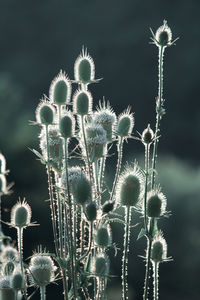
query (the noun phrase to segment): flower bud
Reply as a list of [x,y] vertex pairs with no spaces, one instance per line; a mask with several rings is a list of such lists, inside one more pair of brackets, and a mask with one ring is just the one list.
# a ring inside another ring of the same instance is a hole
[[85,51],[83,47],[82,53],[79,56],[75,62],[74,68],[74,72],[75,80],[79,83],[88,84],[94,81],[95,71],[95,67],[93,59],[91,58],[89,54],[87,54],[87,48]]
[[139,201],[143,192],[143,177],[140,170],[135,165],[133,169],[129,168],[120,176],[116,195],[118,203],[123,206],[135,206]]
[[31,216],[32,214],[30,206],[24,201],[21,204],[20,200],[19,202],[15,204],[12,208],[11,213],[11,224],[15,227],[19,228],[23,228],[29,226],[30,224]]
[[42,100],[38,106],[36,110],[36,119],[38,123],[45,125],[49,125],[53,123],[54,121],[54,116],[55,112],[54,107],[47,102],[43,100]]
[[90,202],[86,205],[85,209],[85,213],[88,221],[92,222],[92,221],[96,220],[97,214],[97,207],[95,202]]
[[154,133],[152,129],[151,130],[150,125],[148,125],[146,129],[143,131],[142,136],[142,140],[143,144],[147,144],[145,145],[151,144],[154,138]]
[[104,224],[102,227],[98,228],[95,236],[95,240],[98,247],[105,248],[111,245],[112,241],[111,229],[109,225],[105,226]]
[[71,95],[71,83],[65,72],[60,71],[60,72],[57,77],[55,77],[51,84],[49,93],[49,97],[51,102],[57,105],[64,105],[68,102],[69,102]]
[[0,174],[4,174],[6,171],[6,161],[4,156],[1,152],[0,155]]
[[163,25],[158,28],[155,35],[155,42],[157,46],[166,47],[171,45],[172,41],[172,33],[170,28],[168,27],[167,22],[165,19],[163,22]]
[[73,110],[75,114],[82,116],[86,115],[90,113],[91,113],[92,105],[92,96],[90,92],[88,91],[77,90],[74,95],[73,98]]
[[166,209],[166,198],[163,193],[159,192],[159,190],[151,191],[150,191],[147,196],[147,216],[150,217],[157,218],[161,216],[165,213]]
[[161,233],[158,233],[154,238],[152,243],[151,256],[152,261],[156,263],[160,263],[161,262],[167,258],[167,244]]
[[134,120],[133,115],[134,114],[130,113],[130,108],[128,108],[125,112],[120,115],[117,124],[116,133],[117,135],[125,138],[126,137],[130,136],[132,132],[134,124]]
[[109,275],[109,269],[110,265],[108,256],[104,253],[100,253],[93,257],[90,269],[91,269],[91,273],[97,275],[95,276],[106,277]]
[[67,114],[63,116],[60,120],[60,122],[59,127],[61,136],[66,139],[66,138],[70,138],[74,136],[75,126],[75,121],[73,115],[69,112],[67,112]]
[[23,274],[21,273],[22,272],[18,270],[20,269],[16,269],[13,274],[12,273],[10,284],[11,282],[11,288],[12,288],[17,291],[20,290],[24,289],[25,285],[25,282]]

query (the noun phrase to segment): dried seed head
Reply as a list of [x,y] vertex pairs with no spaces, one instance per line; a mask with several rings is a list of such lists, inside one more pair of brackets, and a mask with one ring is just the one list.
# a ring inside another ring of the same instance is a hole
[[136,206],[139,202],[142,197],[143,194],[144,180],[143,176],[140,170],[137,165],[133,165],[135,166],[132,168],[127,168],[122,174],[119,179],[116,195],[117,202],[122,206]]
[[146,145],[151,144],[154,138],[154,133],[152,129],[151,130],[149,123],[147,127],[143,132],[142,135],[142,139],[141,139],[144,145]]
[[6,160],[3,154],[1,152],[0,155],[0,174],[4,174],[6,171]]
[[100,102],[96,112],[95,111],[94,118],[94,122],[101,125],[106,132],[107,141],[111,142],[113,137],[113,133],[116,123],[116,115],[111,107],[109,102],[106,103],[104,100],[102,103]]
[[154,41],[158,47],[166,47],[171,45],[172,43],[172,33],[170,28],[168,27],[167,22],[165,19],[163,22],[163,25],[158,28],[155,35],[155,41]]
[[114,209],[114,202],[106,201],[103,206],[102,211],[103,209],[103,213],[107,213],[106,214],[110,212]]
[[76,60],[75,63],[74,68],[74,72],[75,80],[79,83],[88,84],[94,81],[95,75],[95,67],[94,62],[90,55],[87,53],[87,49],[84,49],[83,47],[82,52]]
[[12,261],[8,261],[2,264],[2,272],[4,276],[9,276],[13,274],[16,264],[15,262],[11,260]]
[[85,209],[85,213],[88,221],[93,222],[95,219],[96,221],[97,215],[97,206],[95,202],[90,202],[86,205]]
[[8,193],[7,192],[7,187],[6,178],[4,174],[0,174],[0,195]]
[[50,101],[55,104],[59,106],[61,105],[65,105],[66,103],[70,101],[71,93],[71,83],[66,73],[61,70],[59,74],[55,77],[51,84],[49,94]]
[[147,216],[150,217],[157,218],[163,215],[166,211],[166,198],[162,192],[161,193],[159,189],[157,190],[153,190],[148,193],[147,198]]
[[89,91],[77,90],[74,95],[73,98],[73,110],[75,114],[82,116],[86,115],[91,113],[92,109],[92,96],[90,92]]
[[105,248],[110,246],[112,242],[112,237],[110,225],[104,225],[99,228],[98,228],[95,236],[95,240],[98,247]]
[[48,285],[50,282],[54,281],[55,277],[55,272],[57,268],[55,266],[50,256],[49,256],[36,255],[31,258],[29,270],[30,270],[30,279],[32,283],[41,287],[44,286]]
[[74,136],[75,130],[75,120],[71,112],[70,111],[66,111],[66,113],[62,115],[61,119],[60,120],[59,127],[61,136],[66,139],[66,138],[70,138]]
[[31,217],[32,214],[30,206],[28,205],[26,201],[21,202],[19,201],[12,207],[11,214],[11,222],[12,226],[18,228],[22,228],[26,227],[30,225]]
[[122,113],[119,117],[117,123],[116,129],[116,133],[118,136],[125,137],[129,137],[131,135],[134,125],[134,120],[133,113],[130,113],[130,107],[128,107],[127,110]]
[[159,263],[167,259],[167,244],[164,238],[163,237],[161,232],[159,232],[154,238],[152,243],[151,258],[153,262],[158,263]]
[[109,275],[109,271],[110,265],[109,259],[107,255],[105,253],[101,252],[102,253],[98,253],[95,257],[93,257],[90,268],[91,273],[97,275],[95,276],[103,277],[107,277]]
[[55,111],[54,107],[48,102],[44,99],[42,99],[38,106],[36,110],[36,119],[39,124],[45,125],[49,125],[53,124],[54,121]]
[[4,246],[3,244],[2,251],[0,257],[0,261],[3,262],[9,261],[10,260],[16,262],[20,261],[19,260],[19,255],[18,250],[13,247],[9,245],[10,246]]
[[10,284],[11,284],[11,288],[14,288],[12,289],[19,291],[17,290],[21,290],[24,289],[25,285],[25,280],[23,274],[22,274],[20,269],[18,268],[17,267],[11,277]]

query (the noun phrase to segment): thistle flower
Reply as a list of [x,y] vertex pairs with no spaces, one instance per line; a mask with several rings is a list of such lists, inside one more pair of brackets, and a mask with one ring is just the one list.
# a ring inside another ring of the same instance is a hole
[[97,246],[103,248],[109,247],[112,243],[112,235],[110,225],[104,225],[100,227],[99,227],[96,232],[95,239]]
[[159,232],[154,238],[152,243],[151,256],[151,260],[155,263],[160,263],[166,260],[167,258],[167,244],[164,238],[163,237],[161,232]]
[[96,221],[97,215],[97,206],[95,202],[89,202],[85,207],[85,211],[86,217],[88,221],[93,222],[95,219]]
[[3,262],[5,262],[9,261],[18,262],[19,260],[19,254],[17,250],[13,246],[9,245],[5,246],[3,244],[1,253],[0,257],[0,261]]
[[109,275],[110,263],[108,256],[104,253],[103,252],[99,253],[95,256],[92,259],[91,265],[90,268],[90,272],[95,275],[101,277],[107,277]]
[[121,114],[120,115],[117,122],[116,130],[116,134],[119,136],[126,138],[130,136],[132,132],[134,125],[134,120],[133,113],[130,112],[130,107],[129,107]]
[[160,189],[150,191],[147,195],[147,216],[150,217],[157,218],[163,215],[166,211],[166,198],[162,192],[160,192]]
[[147,127],[143,132],[141,138],[141,140],[144,145],[148,145],[152,143],[154,139],[154,133],[152,129],[151,130],[150,125],[149,123]]
[[87,49],[82,48],[82,52],[78,57],[75,62],[74,67],[74,74],[75,80],[77,83],[81,83],[85,85],[87,85],[95,81],[95,67],[94,62],[90,55],[87,53]]
[[43,99],[42,99],[38,106],[36,110],[36,119],[37,123],[48,126],[49,125],[53,124],[55,116],[55,109],[45,98]]
[[86,115],[91,113],[92,109],[92,103],[93,101],[91,93],[88,91],[78,90],[74,93],[73,100],[73,110],[75,114],[82,116]]
[[29,268],[30,272],[30,281],[34,284],[40,287],[45,286],[54,281],[55,279],[55,272],[57,268],[55,266],[53,261],[50,256],[44,256],[39,254],[35,254],[31,259]]
[[32,214],[30,206],[28,205],[26,201],[20,202],[22,201],[18,201],[12,208],[11,213],[11,224],[13,227],[20,228],[25,228],[28,226],[30,226],[31,216]]
[[133,168],[130,167],[126,168],[124,172],[120,175],[116,192],[116,198],[119,205],[128,207],[131,206],[136,206],[139,202],[142,197],[144,188],[144,179],[142,174],[138,166],[135,164]]
[[6,160],[3,154],[1,152],[0,155],[0,174],[5,174],[6,172]]
[[71,93],[71,82],[66,74],[66,73],[61,70],[58,75],[54,78],[50,86],[49,95],[50,101],[55,104],[59,106],[61,105],[65,105],[66,103],[70,101]]
[[4,174],[0,174],[0,195],[3,195],[7,193],[7,185],[6,178]]
[[75,120],[71,111],[66,111],[66,112],[62,114],[59,125],[60,133],[63,138],[70,138],[74,136],[75,132]]
[[102,103],[100,102],[96,112],[95,111],[94,118],[94,122],[101,125],[106,132],[106,136],[108,141],[111,142],[113,137],[113,133],[116,123],[116,115],[111,107],[109,102],[106,103],[104,100]]

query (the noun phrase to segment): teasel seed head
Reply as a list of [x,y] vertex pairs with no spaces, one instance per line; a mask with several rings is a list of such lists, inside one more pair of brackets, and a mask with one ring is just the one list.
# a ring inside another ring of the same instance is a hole
[[12,288],[17,291],[20,290],[24,289],[25,285],[25,281],[24,276],[21,272],[22,271],[18,268],[16,268],[11,277],[10,284],[11,284],[11,288]]
[[128,107],[119,117],[117,123],[116,129],[116,133],[117,135],[125,138],[129,137],[132,133],[132,132],[134,125],[134,120],[133,113],[130,112],[130,107]]
[[107,277],[109,276],[110,262],[108,257],[105,253],[101,252],[102,253],[95,254],[97,255],[93,257],[92,260],[90,268],[91,273],[94,274],[99,277]]
[[78,115],[82,116],[90,114],[92,111],[92,96],[90,92],[85,90],[78,90],[74,93],[73,100],[73,112]]
[[22,201],[18,201],[12,208],[11,213],[11,224],[13,227],[20,228],[24,228],[28,226],[30,226],[31,216],[32,214],[30,206],[28,205],[26,201],[20,202]]
[[5,174],[6,172],[6,160],[3,154],[1,152],[0,155],[0,174]]
[[76,82],[81,83],[85,85],[87,85],[92,82],[94,81],[95,75],[95,67],[94,62],[90,55],[87,53],[87,49],[84,49],[84,46],[82,49],[82,52],[78,57],[75,62],[74,67],[74,74]]
[[149,217],[158,218],[163,215],[166,211],[166,199],[165,195],[161,192],[160,193],[160,189],[155,189],[157,190],[153,190],[149,192],[148,191],[147,198],[147,216]]
[[109,247],[112,243],[112,235],[110,225],[102,225],[102,226],[98,228],[96,232],[95,239],[97,246],[101,248],[105,248]]
[[38,106],[36,110],[36,119],[39,124],[48,126],[49,125],[53,124],[55,116],[55,110],[53,106],[47,101],[44,99],[42,99]]
[[97,206],[95,202],[89,202],[85,207],[85,212],[87,220],[91,222],[95,221],[97,217]]
[[4,276],[8,276],[12,275],[16,266],[16,263],[14,261],[10,260],[11,261],[4,262],[2,265],[2,272]]
[[172,41],[172,33],[170,28],[168,27],[167,22],[165,19],[163,22],[163,25],[158,28],[155,35],[156,45],[159,47],[166,47],[171,45]]
[[62,116],[60,120],[59,127],[61,136],[66,139],[69,138],[73,137],[75,133],[75,120],[71,111],[66,111],[66,112],[62,114]]
[[119,178],[116,194],[116,199],[119,205],[124,206],[136,206],[140,201],[142,197],[144,189],[144,178],[139,168],[135,163],[133,167],[129,167],[123,172]]
[[147,128],[143,131],[142,135],[141,140],[142,141],[144,145],[148,145],[152,143],[154,139],[154,133],[152,129],[150,128],[150,124],[148,124]]
[[34,255],[31,259],[29,268],[30,272],[30,279],[32,283],[40,287],[45,286],[54,281],[55,277],[55,272],[57,268],[55,266],[53,261],[50,256],[45,256],[37,254],[38,255]]
[[54,78],[50,86],[49,97],[51,102],[59,106],[67,104],[70,100],[71,94],[71,82],[66,74],[66,73],[61,70],[58,75]]
[[154,238],[152,243],[151,256],[151,260],[155,263],[160,263],[166,260],[167,258],[167,244],[161,232],[159,232]]
[[11,261],[16,262],[20,261],[19,260],[19,254],[17,250],[13,246],[9,245],[5,246],[3,245],[0,257],[0,261],[3,262]]

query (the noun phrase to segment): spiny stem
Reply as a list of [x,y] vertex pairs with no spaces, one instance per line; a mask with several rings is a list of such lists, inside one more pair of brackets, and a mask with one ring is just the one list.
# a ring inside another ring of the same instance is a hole
[[69,225],[70,245],[70,252],[71,262],[72,280],[74,295],[75,300],[77,298],[77,294],[76,277],[76,272],[75,267],[76,261],[75,263],[76,255],[74,257],[73,244],[73,237],[72,232],[73,228],[73,224],[72,217],[73,219],[72,212],[72,206],[71,197],[69,189],[69,185],[68,170],[68,154],[67,143],[67,139],[64,139],[64,147],[65,165],[66,175],[67,187],[67,191],[69,210]]
[[92,178],[91,169],[90,170],[91,165],[89,156],[88,147],[86,139],[85,129],[84,122],[84,116],[81,116],[81,128],[83,136],[84,143],[86,154],[87,163],[88,167],[88,171],[91,183],[92,182],[93,182]]
[[[59,242],[60,256],[62,257],[64,256],[63,247],[63,236],[62,234],[63,228],[62,211],[62,205],[60,197],[60,193],[58,188],[56,188],[57,195],[58,211],[58,220]],[[58,179],[56,175],[56,177],[58,183]]]
[[2,222],[1,224],[2,219],[2,215],[1,206],[2,202],[1,199],[2,201],[1,196],[0,194],[0,233],[2,233]]
[[144,201],[144,227],[146,231],[147,232],[148,232],[147,215],[147,200],[148,184],[149,168],[149,155],[150,145],[148,144],[146,145],[145,146],[145,184]]
[[[105,170],[106,159],[106,155],[105,155],[101,158],[100,162],[100,166],[99,179],[100,177],[99,182],[100,190],[102,190],[103,183]],[[106,143],[105,148],[106,146],[105,153],[107,153],[107,144]]]
[[112,201],[115,193],[117,183],[121,168],[122,158],[123,141],[124,141],[123,137],[120,137],[119,135],[118,140],[118,158],[116,171],[114,180],[112,189],[110,199],[110,201]]
[[153,292],[154,296],[154,300],[158,300],[158,275],[159,263],[155,263],[154,261],[153,266],[153,274],[154,282],[153,280],[154,284],[154,294]]
[[41,286],[40,289],[40,294],[41,298],[39,299],[43,300],[46,300],[46,287],[45,286]]
[[131,213],[131,208],[130,206],[126,206],[125,209],[125,219],[124,243],[123,255],[122,262],[122,298],[123,300],[127,300],[128,298],[128,284],[127,280],[128,272],[128,259],[129,245],[130,231]]
[[18,233],[18,249],[20,256],[20,265],[22,274],[24,274],[23,265],[23,229],[22,227],[18,227],[17,229]]
[[145,277],[144,288],[143,300],[147,300],[148,298],[148,292],[149,284],[150,268],[150,263],[151,255],[152,239],[148,237],[147,238],[148,243],[147,248],[146,265]]

